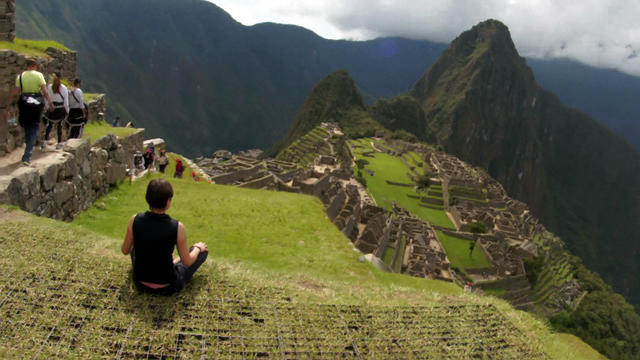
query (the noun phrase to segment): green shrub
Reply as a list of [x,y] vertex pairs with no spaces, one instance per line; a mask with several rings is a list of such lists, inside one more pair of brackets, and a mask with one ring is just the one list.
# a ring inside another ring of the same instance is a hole
[[469,222],[469,226],[470,232],[471,232],[475,234],[480,234],[488,232],[484,223],[477,222],[475,221],[470,223]]
[[370,162],[365,159],[357,159],[356,161],[355,159],[356,166],[357,164],[358,169],[363,169],[366,165],[370,164],[368,163]]
[[429,187],[430,185],[430,180],[429,176],[425,175],[420,175],[417,179],[416,181],[418,188],[425,189]]
[[541,255],[537,257],[528,259],[524,259],[524,265],[527,278],[532,288],[536,283],[542,271],[545,264],[545,259]]

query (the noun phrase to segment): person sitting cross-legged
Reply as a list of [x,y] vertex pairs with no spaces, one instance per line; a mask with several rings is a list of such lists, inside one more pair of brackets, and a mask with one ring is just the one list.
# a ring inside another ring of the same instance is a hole
[[[206,259],[208,254],[208,247],[204,242],[197,243],[190,248],[187,247],[187,240],[185,226],[180,222],[173,219],[166,213],[170,207],[173,196],[173,190],[171,184],[165,180],[155,179],[149,182],[146,193],[146,200],[150,207],[150,211],[132,216],[129,222],[124,241],[121,249],[123,254],[131,256],[133,267],[133,278],[138,291],[162,295],[170,295],[180,291]],[[172,260],[173,248],[177,247],[179,257]]]

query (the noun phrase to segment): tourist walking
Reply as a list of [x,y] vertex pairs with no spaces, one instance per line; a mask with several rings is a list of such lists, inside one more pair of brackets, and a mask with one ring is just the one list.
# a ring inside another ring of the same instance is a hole
[[22,159],[23,164],[29,166],[38,131],[40,120],[44,106],[44,98],[48,101],[50,111],[54,110],[53,103],[47,90],[46,83],[43,74],[38,71],[38,63],[33,59],[26,59],[27,70],[23,72],[16,77],[15,86],[10,92],[7,107],[7,120],[10,115],[9,109],[19,94],[18,101],[18,108],[19,112],[18,121],[20,125],[24,130],[25,138],[25,150]]
[[144,160],[144,167],[145,169],[149,169],[153,164],[155,155],[153,150],[154,149],[150,147],[148,148],[147,148],[144,155],[143,154]]
[[61,83],[61,78],[59,73],[54,73],[52,83],[48,85],[48,93],[53,102],[54,107],[54,111],[47,111],[43,117],[44,121],[47,125],[44,138],[42,145],[42,150],[45,149],[51,131],[54,126],[57,128],[57,148],[60,148],[62,144],[62,129],[66,118],[68,117],[69,111],[68,90],[65,85]]
[[81,89],[81,80],[77,78],[73,81],[73,85],[69,92],[69,105],[70,109],[68,119],[69,127],[69,138],[80,138],[82,134],[82,128],[87,120],[87,114],[84,103],[83,93]]
[[183,164],[182,163],[181,159],[177,158],[179,159],[176,159],[176,164],[174,176],[176,178],[182,178],[184,170],[185,169]]
[[[181,291],[196,271],[206,260],[208,253],[208,246],[201,241],[188,248],[185,226],[180,222],[173,219],[166,213],[170,208],[173,196],[173,190],[170,183],[162,179],[154,179],[149,182],[146,193],[146,200],[149,206],[150,210],[144,213],[140,213],[131,217],[121,249],[122,253],[126,255],[130,254],[132,260],[134,284],[139,291],[153,294],[168,295]],[[172,260],[173,248],[177,248],[179,256]]]
[[162,149],[161,151],[160,149],[160,154],[157,159],[158,167],[159,165],[159,170],[161,173],[165,173],[166,168],[169,163],[169,159],[167,155],[166,154],[166,150]]

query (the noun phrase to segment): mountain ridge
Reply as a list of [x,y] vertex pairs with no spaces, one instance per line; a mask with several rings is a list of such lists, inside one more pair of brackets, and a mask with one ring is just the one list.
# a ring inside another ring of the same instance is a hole
[[[525,61],[517,55],[511,41],[505,45],[508,29],[491,20],[480,24],[458,37],[416,85],[412,93],[424,106],[428,122],[428,136],[440,140],[447,151],[475,165],[486,168],[492,176],[503,184],[511,196],[527,203],[549,228],[564,239],[571,250],[582,257],[589,266],[598,271],[633,303],[640,303],[640,279],[632,275],[638,273],[638,263],[635,259],[640,250],[633,240],[640,232],[637,219],[640,215],[640,154],[613,132],[581,112],[565,107],[555,95],[539,87]],[[474,35],[498,30],[497,41],[485,45],[483,37]]]
[[[22,0],[17,3],[17,34],[21,37],[59,40],[79,51],[79,76],[92,80],[84,84],[89,91],[109,93],[112,111],[106,115],[111,118],[116,115],[153,130],[151,136],[166,138],[179,152],[194,156],[209,153],[220,148],[235,150],[258,147],[267,149],[285,134],[305,96],[320,79],[339,68],[348,70],[368,103],[409,90],[415,82],[446,48],[444,44],[393,38],[356,42],[341,40],[326,40],[301,27],[267,23],[247,27],[237,22],[222,9],[206,1],[190,0],[179,2],[164,0],[120,1],[88,0],[73,5],[67,0],[34,1]],[[640,105],[625,95],[640,91],[640,79],[570,63],[528,59],[543,84],[573,106],[589,112],[615,129],[626,134],[630,142],[640,149],[640,125],[633,125],[633,115],[640,113]],[[619,89],[607,82],[608,76],[615,76],[623,86]],[[131,14],[147,14],[134,20]],[[139,74],[142,67],[150,76]],[[187,48],[182,42],[194,43]]]

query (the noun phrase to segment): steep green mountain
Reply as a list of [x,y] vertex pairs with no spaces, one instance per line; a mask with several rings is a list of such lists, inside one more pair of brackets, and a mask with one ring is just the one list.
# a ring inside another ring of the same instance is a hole
[[367,109],[354,81],[349,75],[347,71],[339,70],[329,75],[318,83],[312,90],[295,117],[293,124],[284,138],[272,151],[275,154],[306,134],[314,128],[324,122],[337,122],[348,137],[373,136],[376,131],[385,129],[368,115]]
[[365,97],[370,100],[407,90],[428,65],[435,60],[444,47],[439,44],[392,38],[361,42],[326,40],[303,28],[268,23],[247,27],[236,22],[223,10],[204,0],[86,0],[80,1],[54,0],[48,1],[22,0],[18,2],[17,31],[20,37],[58,39],[79,52],[79,73],[87,90],[108,93],[110,110],[109,119],[119,113],[123,120],[148,129],[148,136],[166,138],[174,150],[189,155],[209,154],[216,149],[270,148],[287,131],[298,108],[315,83],[332,71],[343,68],[351,72]]
[[426,120],[424,111],[419,102],[412,97],[403,95],[391,98],[384,98],[377,101],[373,104],[370,110],[371,116],[381,125],[389,129],[406,132],[410,134],[415,134],[423,139],[426,132]]
[[563,238],[573,252],[581,257],[589,267],[597,271],[619,292],[636,305],[640,302],[640,220],[640,155],[631,145],[585,114],[566,107],[551,93],[540,88],[525,60],[518,55],[507,28],[498,21],[490,20],[478,25],[460,35],[417,83],[411,93],[423,105],[428,119],[426,137],[442,142],[447,151],[473,164],[488,169],[491,175],[502,183],[510,195],[527,203],[548,228]]

